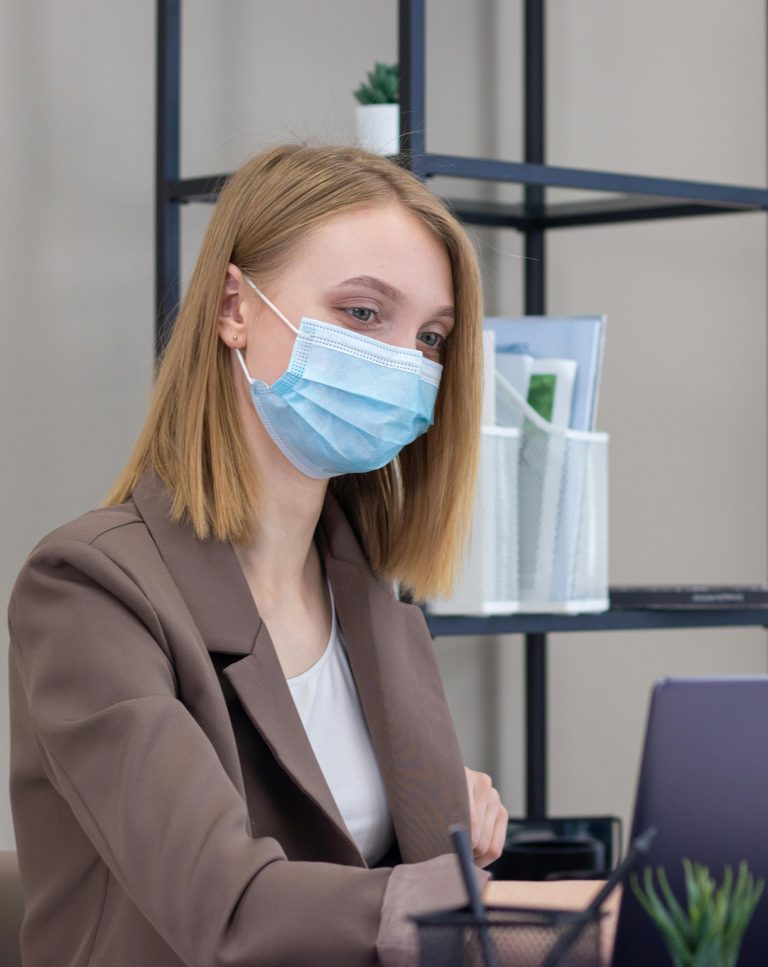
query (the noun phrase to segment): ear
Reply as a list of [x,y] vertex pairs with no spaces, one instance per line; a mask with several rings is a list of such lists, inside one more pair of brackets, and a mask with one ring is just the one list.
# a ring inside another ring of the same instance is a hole
[[244,289],[245,285],[243,274],[239,267],[230,263],[227,269],[219,307],[218,322],[218,335],[227,346],[234,348],[245,348],[247,327],[247,306]]

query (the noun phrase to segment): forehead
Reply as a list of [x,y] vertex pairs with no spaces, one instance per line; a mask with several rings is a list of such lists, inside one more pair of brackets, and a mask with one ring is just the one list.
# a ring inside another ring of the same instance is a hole
[[401,289],[418,288],[430,291],[431,297],[446,302],[452,301],[452,275],[450,261],[444,244],[417,215],[398,204],[362,208],[335,215],[316,227],[296,246],[286,266],[289,271],[316,272],[330,276],[326,281],[332,282],[363,275],[381,277]]

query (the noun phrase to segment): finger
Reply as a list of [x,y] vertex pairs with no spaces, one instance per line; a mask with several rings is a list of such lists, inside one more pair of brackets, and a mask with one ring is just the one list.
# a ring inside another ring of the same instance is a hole
[[476,857],[485,852],[486,847],[484,846],[483,837],[487,835],[486,830],[487,821],[488,821],[487,811],[484,807],[479,807],[478,812],[478,819],[473,832],[472,841],[472,854]]
[[498,858],[501,854],[505,845],[508,820],[508,813],[503,807],[497,816],[490,847],[485,853],[473,860],[474,864],[481,868],[486,866]]
[[507,809],[501,804],[497,818],[489,850],[491,857],[487,862],[491,862],[496,859],[502,854],[506,841],[509,815]]
[[473,844],[477,844],[485,819],[485,814],[488,806],[487,797],[492,788],[492,782],[491,778],[488,774],[480,772],[473,772],[472,779],[472,787],[475,813],[474,817],[473,840]]
[[487,808],[487,795],[492,786],[492,781],[489,775],[477,771],[466,769],[469,789],[471,828],[471,841],[474,849],[481,834],[485,820],[485,816]]
[[468,787],[468,793],[470,812],[471,836],[473,843],[476,834],[477,812],[475,802],[475,796],[474,779],[475,773],[471,770],[465,767],[466,778]]
[[479,855],[486,851],[485,843],[490,834],[489,824],[492,824],[493,815],[495,811],[495,805],[493,801],[493,797],[486,793],[479,791],[476,800],[476,820],[472,839],[473,855]]
[[498,792],[492,787],[487,794],[483,803],[482,819],[479,825],[479,833],[475,846],[475,855],[482,856],[487,854],[490,848],[497,816],[500,806],[500,798]]
[[500,856],[505,846],[508,827],[509,813],[500,801],[496,812],[489,844],[487,849],[474,859],[475,864],[482,867],[492,862]]

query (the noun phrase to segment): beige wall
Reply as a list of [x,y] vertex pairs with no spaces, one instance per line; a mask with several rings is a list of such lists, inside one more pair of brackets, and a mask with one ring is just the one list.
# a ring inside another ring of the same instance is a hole
[[[116,473],[141,422],[151,381],[154,3],[122,4],[83,0],[3,0],[0,4],[0,100],[6,149],[0,159],[3,226],[0,254],[5,309],[0,356],[3,548],[0,558],[0,599],[5,601],[24,555],[46,530],[96,504]],[[766,225],[764,216],[747,215],[563,232],[550,237],[549,307],[558,313],[608,312],[609,326],[599,424],[611,433],[611,572],[613,581],[761,581],[766,579]],[[724,0],[572,1],[549,3],[549,158],[555,163],[760,185],[766,179],[765,6],[755,0],[741,0],[738,18]],[[257,149],[292,137],[348,141],[353,135],[351,91],[373,60],[396,57],[395,0],[187,0],[184,33],[183,174],[226,170]],[[629,813],[650,682],[664,673],[766,672],[765,635],[757,630],[556,636],[551,645],[551,806],[557,812]],[[428,147],[433,151],[520,157],[520,0],[432,1],[429,14]],[[506,638],[440,640],[438,653],[467,764],[493,771],[513,812],[522,808],[521,642]],[[512,233],[474,230],[486,277],[489,312],[519,312],[522,241]],[[194,258],[209,210],[190,206],[183,215],[185,278]],[[516,198],[519,189],[442,183],[456,193]],[[7,702],[0,698],[0,775],[7,776]],[[0,797],[0,849],[14,843],[7,797]],[[0,664],[0,695],[5,695],[5,663]]]
[[[616,583],[764,581],[766,571],[766,216],[741,215],[555,232],[549,236],[548,309],[556,313],[606,312],[609,319],[598,425],[611,433],[611,580]],[[556,164],[754,185],[766,184],[766,6],[752,2],[734,6],[714,0],[667,4],[578,0],[549,4],[547,159]],[[550,808],[554,814],[614,812],[629,819],[650,685],[662,675],[766,672],[765,633],[759,629],[552,636],[550,654]],[[492,736],[499,734],[494,764],[510,809],[522,810],[522,644],[505,637],[496,642],[500,674],[484,679],[503,683],[494,702],[500,713],[498,734],[489,729],[486,761],[494,766]],[[520,307],[519,240],[510,233],[497,233],[494,244],[488,308],[496,313]],[[498,54],[517,21],[517,5],[500,3],[496,69],[501,85],[494,104],[500,119],[517,119],[518,68]],[[519,157],[517,129],[500,121],[496,156]],[[516,189],[503,188],[498,194],[513,197]]]

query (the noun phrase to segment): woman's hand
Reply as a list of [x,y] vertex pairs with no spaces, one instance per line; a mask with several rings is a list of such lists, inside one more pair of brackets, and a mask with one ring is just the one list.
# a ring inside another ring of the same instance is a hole
[[465,767],[469,795],[471,826],[471,838],[474,864],[480,867],[484,867],[499,857],[503,849],[507,832],[508,812],[501,802],[499,792],[493,787],[491,777],[484,773],[474,771]]

